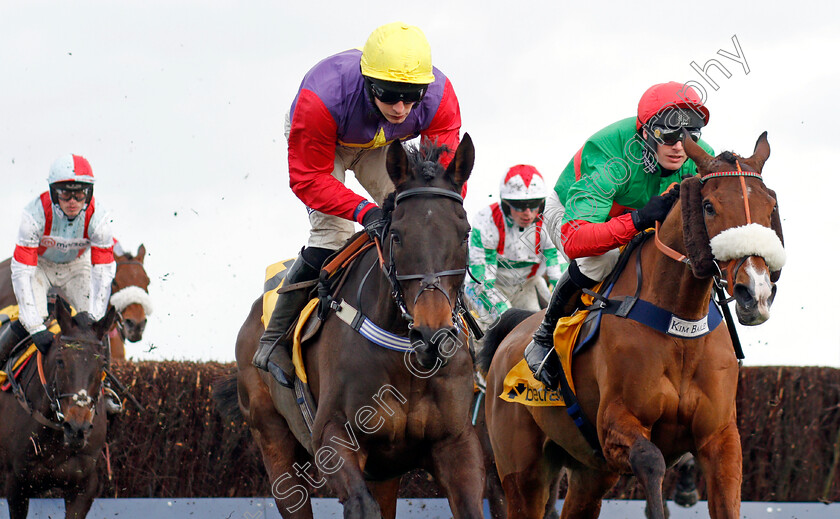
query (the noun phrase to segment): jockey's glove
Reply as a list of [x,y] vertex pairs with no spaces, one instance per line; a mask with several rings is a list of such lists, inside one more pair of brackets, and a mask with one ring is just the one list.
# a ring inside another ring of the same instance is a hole
[[634,225],[639,232],[654,226],[655,222],[662,222],[665,218],[674,204],[679,198],[679,184],[677,184],[663,195],[659,195],[652,197],[646,205],[630,214]]
[[48,330],[42,330],[33,334],[32,334],[31,338],[36,347],[41,353],[45,355],[47,354],[52,343],[54,338],[54,334]]
[[372,208],[364,215],[362,223],[366,231],[371,238],[372,239],[379,238],[382,242],[384,230],[387,225],[387,221],[383,218],[384,214],[381,208],[377,207]]

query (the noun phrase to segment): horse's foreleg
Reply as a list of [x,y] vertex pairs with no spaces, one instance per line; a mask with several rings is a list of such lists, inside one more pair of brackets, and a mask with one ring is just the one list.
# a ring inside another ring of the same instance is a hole
[[674,502],[678,505],[684,507],[690,507],[695,505],[699,499],[699,493],[696,487],[696,479],[697,471],[694,457],[689,453],[683,456],[677,464],[678,479],[676,486],[676,492],[674,498]]
[[397,500],[400,483],[400,478],[395,478],[390,480],[378,482],[368,482],[368,485],[374,497],[380,506],[383,519],[395,519],[396,515]]
[[23,489],[18,484],[16,480],[11,476],[8,476],[6,483],[6,490],[5,494],[9,508],[10,519],[26,519],[28,513],[29,497],[23,493]]
[[451,510],[455,519],[468,518],[483,519],[482,501],[485,479],[484,465],[481,454],[481,447],[472,427],[468,426],[460,436],[449,440],[437,443],[432,449],[431,458],[434,476],[448,498]]
[[544,519],[560,519],[556,509],[557,500],[559,492],[559,487],[562,476],[562,471],[558,471],[551,482],[549,489],[549,496],[546,505]]
[[568,487],[560,518],[565,519],[573,518],[578,519],[597,518],[600,513],[603,497],[619,478],[618,474],[596,470],[587,466],[576,464],[568,469]]
[[90,478],[81,485],[65,492],[65,515],[67,519],[84,519],[91,507],[95,497],[99,493],[100,485],[98,475],[95,470],[95,462],[89,469]]
[[628,459],[631,469],[644,488],[647,502],[647,508],[650,512],[650,519],[664,519],[665,513],[662,495],[662,485],[666,468],[664,457],[660,449],[647,439],[639,436],[630,448]]
[[277,413],[267,392],[254,391],[250,394],[248,419],[251,432],[262,454],[263,462],[271,484],[271,492],[281,516],[285,519],[312,519],[313,515],[309,493],[309,485],[311,481],[307,480],[308,474],[305,470],[306,463],[294,463],[298,461],[304,461],[300,446],[283,418]]
[[348,422],[329,421],[317,436],[313,430],[313,448],[315,452],[315,459],[320,472],[329,476],[330,485],[334,489],[339,500],[344,505],[344,519],[380,519],[382,513],[378,503],[374,498],[363,477],[363,468],[367,460],[367,455],[361,447],[356,436],[349,434],[353,432]]
[[736,518],[740,516],[741,489],[742,477],[742,456],[740,438],[734,418],[729,425],[718,434],[710,438],[699,446],[698,457],[707,485],[706,493],[708,497],[709,514],[712,519],[727,518]]

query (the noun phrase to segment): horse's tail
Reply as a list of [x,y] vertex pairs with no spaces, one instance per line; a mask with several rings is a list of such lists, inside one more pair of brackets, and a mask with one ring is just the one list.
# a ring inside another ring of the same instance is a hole
[[534,311],[512,308],[502,314],[498,321],[488,330],[484,337],[482,346],[476,358],[476,362],[480,372],[486,374],[489,369],[492,359],[498,347],[505,337],[520,323],[535,313]]
[[244,422],[244,417],[239,406],[238,387],[238,382],[236,372],[219,380],[215,383],[212,392],[212,397],[220,414],[227,419],[240,423]]

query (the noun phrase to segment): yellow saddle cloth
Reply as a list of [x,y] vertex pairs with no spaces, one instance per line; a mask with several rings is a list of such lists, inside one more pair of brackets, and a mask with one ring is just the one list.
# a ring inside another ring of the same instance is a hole
[[[498,396],[503,400],[529,406],[566,406],[559,391],[546,388],[543,383],[535,379],[524,357],[508,373],[505,378],[502,393]],[[570,387],[574,393],[574,383],[571,378],[572,368],[572,352],[584,321],[589,314],[589,310],[580,310],[571,316],[560,318],[554,332],[554,347],[560,359]],[[593,301],[591,296],[583,295],[581,299],[585,306],[591,305]],[[595,288],[596,293],[601,286]]]
[[[291,258],[271,265],[266,268],[263,302],[263,313],[261,319],[264,326],[266,326],[275,307],[278,296],[277,290],[284,285],[286,271],[290,268],[296,258]],[[297,377],[301,379],[304,383],[308,383],[303,361],[301,343],[301,334],[304,326],[316,308],[319,302],[318,298],[312,298],[303,309],[295,327],[293,339],[293,353],[292,358]]]

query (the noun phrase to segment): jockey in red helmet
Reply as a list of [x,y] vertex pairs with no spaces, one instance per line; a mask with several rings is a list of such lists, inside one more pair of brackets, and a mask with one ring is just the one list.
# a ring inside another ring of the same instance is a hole
[[44,325],[48,315],[47,298],[50,288],[60,289],[77,312],[88,311],[96,321],[104,316],[108,308],[111,285],[116,269],[113,251],[114,241],[110,216],[97,205],[93,195],[94,178],[89,161],[78,155],[66,154],[52,164],[48,177],[49,189],[25,207],[18,232],[17,242],[11,262],[11,280],[19,308],[19,320],[6,327],[0,335],[0,370],[17,343],[30,335],[37,348],[46,354],[54,336]]
[[588,139],[562,172],[547,200],[544,218],[549,234],[570,262],[567,271],[555,287],[543,321],[525,351],[525,356],[536,378],[555,390],[559,381],[560,362],[553,348],[553,332],[560,317],[571,315],[577,308],[581,290],[591,287],[606,278],[618,260],[618,247],[629,242],[635,234],[664,219],[679,194],[676,190],[660,196],[672,183],[679,183],[683,177],[697,174],[696,165],[686,156],[682,141],[683,129],[711,155],[713,150],[700,138],[702,128],[709,122],[709,112],[694,89],[675,82],[653,85],[641,96],[636,116],[621,120],[599,131]]

